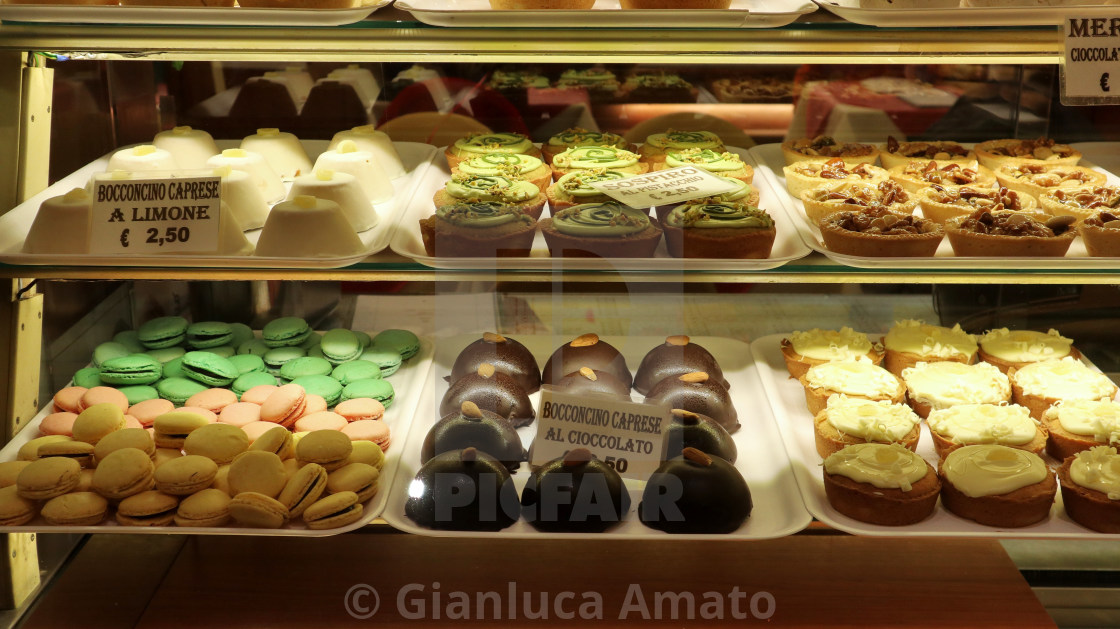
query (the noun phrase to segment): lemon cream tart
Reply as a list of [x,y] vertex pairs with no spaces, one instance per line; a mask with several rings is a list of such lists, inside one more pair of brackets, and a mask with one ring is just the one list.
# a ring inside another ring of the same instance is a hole
[[450,168],[454,169],[460,162],[483,155],[496,153],[509,154],[525,154],[540,157],[540,151],[534,145],[528,137],[517,133],[478,133],[459,138],[444,151]]
[[873,344],[866,334],[857,332],[847,326],[837,330],[824,330],[817,328],[805,331],[795,331],[787,338],[781,339],[781,349],[788,370],[792,378],[800,378],[812,366],[840,360],[855,360],[863,356],[874,364],[880,364],[884,358],[881,347]]
[[931,514],[937,502],[941,484],[934,470],[920,456],[897,444],[862,443],[848,446],[826,458],[823,465],[825,492],[831,506],[842,514],[860,521],[887,526],[902,526],[920,522]]
[[970,215],[977,210],[984,210],[994,212],[1001,210],[1031,212],[1036,210],[1038,203],[1032,196],[1016,192],[1005,187],[993,188],[983,188],[967,186],[944,186],[935,184],[920,191],[917,195],[919,204],[925,217],[942,224],[955,217]]
[[961,448],[949,454],[941,464],[940,473],[943,485],[941,495],[942,504],[950,511],[959,516],[985,525],[997,527],[1022,527],[1047,519],[1056,493],[1057,485],[1054,475],[1037,454],[998,445],[974,445]]
[[753,168],[745,163],[737,154],[725,151],[721,152],[709,149],[668,150],[664,162],[657,162],[652,166],[653,170],[661,170],[682,167],[695,167],[712,174],[741,180],[746,183],[751,183],[753,179]]
[[649,170],[649,165],[639,161],[639,157],[636,153],[614,147],[585,146],[570,148],[554,156],[551,165],[554,178],[558,180],[563,175],[584,170],[605,169],[634,175],[644,173]]
[[653,220],[641,211],[612,202],[600,204],[581,204],[557,212],[552,217],[540,221],[541,229],[552,257],[652,257],[660,241],[662,231]]
[[1064,505],[1067,514],[1081,525],[1096,531],[1106,533],[1120,533],[1120,455],[1114,447],[1098,446],[1065,459],[1058,472]]
[[1040,138],[1033,140],[1020,140],[1014,139],[992,140],[980,143],[974,149],[981,164],[995,170],[1005,164],[1019,164],[1023,163],[1047,165],[1076,165],[1082,156],[1080,152],[1065,144],[1060,144],[1049,138]]
[[611,147],[630,150],[632,146],[622,136],[612,133],[594,131],[573,127],[552,136],[541,148],[546,162],[550,164],[554,156],[571,148],[596,146],[605,147]]
[[868,442],[885,443],[900,443],[908,449],[915,450],[920,436],[920,418],[907,406],[884,401],[874,401],[839,394],[828,397],[825,409],[818,413],[814,419],[815,446],[819,456],[826,457],[849,445]]
[[834,158],[824,162],[815,162],[803,161],[782,167],[787,189],[791,195],[798,196],[803,192],[825,184],[844,181],[876,184],[887,179],[889,175],[887,171],[880,167],[865,163],[848,166],[841,158]]
[[536,220],[512,206],[503,203],[482,201],[470,202],[463,201],[438,207],[433,216],[420,220],[421,235],[427,254],[433,257],[505,257],[529,255],[535,234]]
[[1007,376],[990,364],[978,363],[973,365],[949,361],[927,363],[921,361],[915,366],[902,370],[901,376],[907,387],[909,405],[923,418],[928,417],[931,411],[943,409],[962,404],[996,404],[1008,402],[1011,397],[1011,387]]
[[527,181],[513,179],[503,176],[476,176],[460,174],[452,177],[443,188],[434,195],[435,208],[453,204],[460,201],[475,202],[498,202],[513,206],[520,211],[538,220],[544,208],[545,197],[537,186]]
[[1013,401],[1029,408],[1033,417],[1039,420],[1050,406],[1059,401],[1112,399],[1117,394],[1117,386],[1104,374],[1090,368],[1076,358],[1066,357],[1061,359],[1035,362],[1008,371],[1013,391]]
[[897,322],[882,339],[886,353],[884,367],[899,376],[903,369],[914,366],[919,362],[951,361],[968,364],[972,363],[976,357],[978,346],[974,336],[966,332],[957,323],[951,328],[927,324],[919,320],[902,320]]
[[1049,440],[1047,446],[1047,452],[1056,459],[1062,460],[1077,453],[1098,445],[1120,446],[1120,404],[1112,400],[1073,400],[1059,402],[1046,410],[1043,414],[1042,421],[1049,431]]
[[905,398],[906,387],[897,376],[874,364],[864,356],[856,360],[835,361],[813,366],[799,379],[805,390],[806,401],[809,412],[815,415],[825,408],[829,397],[834,394],[844,394],[849,396],[879,401],[888,401],[901,404]]
[[1005,372],[1011,367],[1020,367],[1033,362],[1058,359],[1068,356],[1079,357],[1080,353],[1073,347],[1071,339],[1064,337],[1054,328],[1044,333],[1030,330],[1010,330],[1006,328],[996,328],[985,333],[979,337],[979,358],[986,362],[992,363]]
[[966,445],[987,444],[999,444],[1036,453],[1042,452],[1046,443],[1046,432],[1030,415],[1029,409],[1019,405],[971,404],[962,404],[931,411],[926,419],[939,457],[943,458],[954,450]]
[[670,211],[663,221],[666,243],[670,255],[680,258],[708,258],[757,259],[769,257],[776,235],[774,221],[766,211],[740,203],[707,199],[682,204]]
[[511,179],[521,179],[534,184],[543,193],[552,182],[552,171],[541,159],[529,155],[494,153],[476,157],[461,162],[452,172],[476,176],[504,176]]
[[1007,164],[996,169],[995,176],[1000,185],[1037,198],[1048,192],[1064,189],[1082,188],[1088,186],[1103,186],[1108,178],[1102,173],[1078,166],[1027,164]]
[[694,149],[706,149],[721,152],[725,150],[724,144],[717,134],[707,131],[679,131],[671,129],[663,133],[649,135],[639,150],[643,160],[653,162],[666,160],[666,152]]
[[612,202],[612,198],[592,187],[588,184],[600,182],[615,181],[632,176],[632,174],[608,169],[593,169],[589,170],[573,172],[562,176],[545,190],[551,212],[555,213],[566,208],[585,203],[605,203]]

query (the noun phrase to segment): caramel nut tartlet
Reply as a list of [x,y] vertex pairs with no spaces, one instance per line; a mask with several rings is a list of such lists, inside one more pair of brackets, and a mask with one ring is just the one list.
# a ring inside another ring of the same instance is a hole
[[1038,199],[1044,211],[1055,216],[1074,216],[1079,224],[1086,219],[1096,216],[1099,212],[1110,211],[1114,214],[1120,215],[1120,187],[1110,186],[1087,186],[1071,189],[1057,189],[1043,193]]
[[827,184],[801,193],[800,197],[803,203],[806,215],[811,223],[815,225],[831,214],[843,211],[857,211],[870,208],[883,208],[895,214],[902,215],[911,215],[918,204],[917,195],[906,191],[896,182],[888,180],[874,184],[845,182],[836,184]]
[[1008,139],[992,140],[980,143],[974,149],[981,164],[995,170],[1005,163],[1023,163],[1076,165],[1082,156],[1080,152],[1067,145],[1058,143],[1049,137],[1030,140]]
[[878,157],[879,151],[875,146],[868,144],[838,142],[832,137],[823,135],[812,138],[804,138],[789,140],[782,143],[781,147],[787,166],[800,161],[827,161],[833,158],[840,158],[847,164],[853,166],[862,163],[874,164]]
[[795,196],[824,184],[844,181],[876,184],[887,179],[889,175],[885,169],[866,163],[860,163],[850,167],[840,158],[832,158],[825,162],[802,161],[783,167],[787,190]]
[[917,192],[924,188],[935,184],[946,187],[961,186],[966,185],[981,188],[991,187],[997,179],[992,171],[976,164],[964,166],[954,162],[940,162],[935,160],[923,161],[916,161],[893,167],[887,171],[891,179],[897,182],[905,189],[912,192]]
[[956,256],[1061,257],[1065,255],[1076,235],[1072,217],[1049,217],[1043,214],[1031,214],[1019,212],[978,210],[969,215],[951,219],[946,223],[945,231]]
[[886,144],[880,148],[880,159],[884,168],[888,169],[905,164],[914,160],[935,160],[943,162],[953,162],[965,166],[972,166],[976,164],[977,160],[975,153],[956,142],[948,141],[918,142],[899,142],[892,136],[888,136]]
[[819,222],[819,226],[825,246],[831,251],[842,254],[865,257],[900,257],[933,256],[944,235],[943,228],[932,220],[911,216],[900,216],[882,208],[873,208],[857,212],[842,212],[834,214]]
[[1089,186],[1101,186],[1108,180],[1104,174],[1087,168],[1062,164],[1019,163],[1021,164],[1004,164],[995,170],[995,176],[1000,185],[1038,198],[1047,193],[1062,189],[1079,188]]
[[1003,187],[995,188],[980,188],[968,186],[957,187],[934,184],[918,193],[919,204],[925,217],[943,225],[951,218],[967,215],[977,210],[995,211],[999,210],[1022,211],[1030,212],[1035,211],[1038,205],[1034,198]]
[[1078,227],[1078,233],[1080,233],[1089,255],[1095,257],[1120,257],[1120,210],[1105,210],[1094,216],[1083,220]]

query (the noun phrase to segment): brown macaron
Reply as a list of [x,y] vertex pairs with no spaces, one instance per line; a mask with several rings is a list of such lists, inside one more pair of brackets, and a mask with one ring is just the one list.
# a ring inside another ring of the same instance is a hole
[[291,518],[299,517],[310,505],[317,501],[324,492],[328,484],[328,474],[322,466],[313,463],[309,463],[298,470],[292,475],[279,495],[278,500],[287,507]]
[[153,488],[154,464],[149,454],[136,448],[122,448],[111,453],[103,460],[99,462],[92,479],[92,489],[109,500],[117,501]]
[[86,442],[78,441],[65,441],[45,444],[39,447],[38,454],[40,458],[47,458],[60,457],[67,458],[77,461],[82,468],[85,468],[93,466],[94,446]]
[[228,509],[231,516],[240,524],[250,527],[271,529],[280,528],[289,520],[289,514],[287,508],[277,500],[266,495],[255,492],[244,492],[239,494],[229,502]]
[[74,492],[55,497],[44,504],[41,511],[42,516],[48,524],[60,526],[92,526],[101,523],[105,518],[108,507],[108,500],[94,492]]
[[275,453],[260,451],[248,451],[238,456],[231,464],[229,470],[229,478],[230,494],[235,497],[244,492],[253,492],[262,494],[271,498],[278,496],[287,483],[287,473],[280,458]]
[[298,459],[305,463],[317,463],[321,465],[329,472],[339,468],[345,465],[352,451],[353,447],[349,438],[341,432],[329,430],[318,430],[307,434],[299,440],[296,450]]
[[214,481],[218,471],[218,465],[209,458],[197,455],[187,455],[166,461],[156,469],[154,475],[156,487],[164,493],[181,496],[195,493],[211,486]]
[[179,498],[154,490],[149,490],[127,497],[117,506],[116,521],[123,526],[167,526],[172,523],[179,504]]
[[53,457],[36,460],[22,470],[18,476],[16,484],[18,494],[25,498],[33,500],[47,500],[67,493],[73,490],[78,484],[81,471],[80,463],[71,459],[59,457]]
[[353,491],[358,497],[358,501],[364,503],[377,493],[380,473],[375,467],[362,463],[351,463],[331,472],[327,480],[327,491],[332,494],[347,491]]
[[336,528],[357,522],[363,515],[363,506],[354,492],[345,491],[333,494],[314,503],[304,511],[303,518],[309,528],[315,530]]
[[209,458],[219,465],[232,462],[235,457],[249,448],[249,437],[240,427],[219,423],[214,423],[202,426],[191,432],[184,441],[183,450],[189,455],[200,455]]

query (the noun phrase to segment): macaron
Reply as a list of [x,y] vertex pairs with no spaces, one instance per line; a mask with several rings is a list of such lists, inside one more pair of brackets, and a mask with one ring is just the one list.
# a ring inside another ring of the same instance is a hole
[[142,424],[134,417],[125,413],[124,417],[125,421],[125,428],[134,428],[150,430]]
[[385,462],[385,454],[379,445],[369,441],[352,441],[352,451],[347,460],[347,464],[356,463],[362,463],[373,466],[380,471],[383,467]]
[[212,488],[220,490],[228,496],[232,494],[229,484],[228,477],[230,466],[228,464],[218,466],[218,469],[212,484]]
[[72,377],[72,381],[75,386],[86,388],[90,388],[102,385],[99,374],[100,370],[96,367],[85,367],[77,370]]
[[184,441],[183,450],[188,455],[200,455],[209,458],[218,464],[231,463],[235,457],[249,449],[249,440],[245,432],[239,427],[221,423],[213,423],[200,427],[189,434]]
[[383,417],[385,410],[384,406],[377,400],[370,398],[354,398],[339,403],[333,411],[344,417],[348,422],[352,422],[362,420],[379,420]]
[[337,528],[356,522],[362,518],[363,506],[354,492],[344,491],[323,498],[308,507],[303,514],[303,518],[309,528],[315,530]]
[[78,482],[81,469],[79,462],[66,458],[54,457],[38,459],[24,468],[17,477],[16,484],[20,496],[33,500],[46,500],[66,493],[74,489]]
[[138,340],[148,349],[157,349],[170,347],[181,344],[185,339],[188,322],[185,318],[177,316],[166,316],[149,320],[142,324],[137,331]]
[[297,432],[307,432],[319,430],[340,430],[349,423],[346,418],[336,413],[329,411],[323,411],[304,416],[297,420],[294,426]]
[[63,411],[52,413],[44,417],[40,423],[39,428],[40,435],[59,435],[72,436],[73,429],[73,425],[78,416],[76,413]]
[[282,428],[287,431],[288,429],[273,422],[261,421],[255,421],[247,424],[241,427],[249,439],[251,447],[261,437],[268,432],[278,427]]
[[96,346],[92,353],[91,362],[93,366],[100,368],[107,362],[117,358],[126,357],[132,353],[126,345],[110,341],[102,343]]
[[168,526],[173,522],[179,505],[179,498],[156,490],[149,490],[127,497],[118,504],[116,512],[116,521],[123,526]]
[[229,405],[222,409],[218,417],[218,422],[235,426],[239,428],[250,423],[260,420],[260,405],[246,402],[239,402]]
[[275,454],[282,460],[293,458],[295,451],[294,439],[291,432],[287,429],[281,426],[274,426],[256,438],[250,446],[250,450],[255,450],[269,452]]
[[282,368],[286,363],[306,356],[306,352],[302,348],[296,347],[281,347],[270,349],[262,358],[266,366],[267,372],[274,376],[280,376]]
[[328,473],[321,465],[311,463],[304,466],[294,473],[276,499],[288,509],[291,518],[299,517],[310,505],[317,501],[326,489],[328,481]]
[[272,348],[262,340],[254,338],[240,343],[237,347],[237,355],[250,355],[263,356]]
[[34,518],[38,510],[38,503],[18,495],[18,489],[14,485],[0,488],[0,526],[19,526],[25,524]]
[[358,339],[363,349],[369,347],[372,343],[372,337],[367,333],[363,331],[357,330],[352,331]]
[[292,381],[292,384],[298,385],[304,388],[305,392],[323,397],[329,407],[334,406],[340,399],[343,392],[343,386],[336,380],[327,375],[312,375],[298,378]]
[[388,329],[379,333],[373,337],[372,346],[375,346],[392,349],[400,354],[403,360],[408,360],[419,352],[420,346],[419,338],[413,333],[407,330],[399,329]]
[[60,442],[50,443],[40,446],[38,453],[41,459],[48,458],[67,458],[78,462],[81,467],[86,468],[93,466],[94,446],[88,443],[80,441],[64,441]]
[[271,392],[261,405],[261,420],[272,422],[288,427],[292,426],[299,417],[303,415],[306,402],[306,393],[304,388],[298,384],[285,384]]
[[124,410],[117,404],[110,402],[91,405],[79,414],[72,427],[72,434],[75,440],[82,441],[95,445],[102,438],[112,432],[125,428]]
[[363,351],[359,358],[359,362],[369,362],[379,367],[382,377],[387,377],[397,372],[401,365],[403,360],[400,354],[395,350],[377,346],[370,346]]
[[207,417],[198,413],[181,410],[177,410],[158,416],[154,421],[153,426],[155,430],[154,439],[157,447],[164,448],[180,449],[191,432],[203,426],[210,424]]
[[43,444],[60,441],[69,441],[73,438],[63,435],[49,435],[32,439],[20,447],[17,453],[17,460],[24,461],[33,461],[39,459],[37,451]]
[[162,377],[163,372],[162,365],[152,358],[144,354],[132,354],[109,359],[100,364],[100,378],[103,383],[114,386],[143,385],[154,383]]
[[255,338],[255,334],[250,326],[239,322],[229,323],[231,337],[228,343],[236,348],[242,344]]
[[395,395],[394,389],[391,383],[382,379],[367,379],[352,382],[344,387],[341,393],[340,401],[361,398],[371,398],[380,402],[386,410],[392,405]]
[[180,358],[185,355],[186,351],[183,347],[170,347],[150,350],[143,352],[165,366],[170,362]]
[[187,399],[186,406],[202,408],[218,414],[227,406],[238,402],[238,397],[234,392],[228,389],[220,388],[213,388],[199,392]]
[[114,388],[106,386],[97,386],[88,389],[83,395],[80,402],[80,406],[82,410],[87,409],[94,405],[106,403],[113,404],[120,408],[122,413],[127,410],[129,404],[126,396],[122,393]]
[[237,369],[240,376],[248,373],[266,373],[266,367],[262,357],[252,354],[237,354],[228,358],[228,359]]
[[232,358],[236,353],[236,348],[229,345],[224,345],[221,346],[209,348],[199,351],[205,351],[226,359]]
[[77,492],[93,491],[92,486],[92,479],[96,469],[84,468],[81,471],[78,484],[72,491]]
[[327,376],[331,374],[333,367],[331,363],[326,359],[307,356],[304,356],[287,361],[280,367],[280,377],[290,381],[294,381],[300,378],[312,376]]
[[272,497],[255,492],[244,492],[238,494],[229,502],[228,510],[233,519],[240,524],[255,528],[275,529],[284,525],[289,519],[288,509],[281,503]]
[[305,416],[311,414],[328,410],[327,402],[322,396],[310,393],[305,396],[305,406],[303,414]]
[[109,434],[98,442],[93,451],[95,462],[101,462],[113,452],[126,448],[133,448],[143,451],[151,457],[155,456],[156,449],[153,439],[146,429],[139,428],[126,428]]
[[284,466],[279,456],[273,453],[259,450],[251,450],[238,455],[230,465],[229,480],[231,495],[236,496],[244,492],[255,492],[274,498],[281,492],[288,480]]
[[388,450],[391,440],[390,430],[387,424],[380,420],[359,420],[348,424],[340,430],[342,434],[352,441],[367,441],[376,444],[384,451]]
[[218,527],[226,525],[230,521],[229,506],[231,499],[229,495],[219,489],[209,488],[200,491],[183,499],[179,504],[173,520],[177,526],[188,527]]
[[162,364],[162,378],[185,378],[182,369],[182,355]]
[[187,412],[196,414],[205,417],[208,423],[215,423],[218,417],[217,413],[204,408],[191,406],[183,406],[175,410],[182,412]]
[[166,399],[172,402],[177,406],[183,406],[188,398],[211,387],[209,386],[185,377],[168,377],[155,384],[161,398]]
[[258,384],[246,389],[240,396],[240,401],[245,402],[254,403],[260,405],[265,401],[270,394],[279,388],[278,384]]
[[320,342],[320,347],[324,357],[333,364],[339,364],[354,360],[361,354],[363,347],[356,334],[349,329],[341,328],[335,328],[325,333]]
[[175,495],[189,495],[209,487],[214,481],[218,471],[218,465],[212,460],[206,457],[198,455],[186,455],[166,461],[155,470],[154,478],[156,488],[165,493]]
[[266,372],[249,372],[241,375],[231,383],[230,388],[233,392],[242,401],[252,401],[244,399],[245,394],[251,389],[262,386],[270,386],[275,388],[279,383],[276,377]]
[[103,497],[91,491],[69,493],[53,498],[44,504],[41,511],[41,515],[48,524],[60,526],[95,526],[104,520],[108,507],[108,501]]
[[[314,348],[318,348],[321,344],[322,340],[322,333],[313,330],[309,336],[301,343],[297,346],[309,352]],[[322,357],[320,352],[319,357]]]
[[191,351],[183,356],[182,368],[184,376],[211,387],[223,387],[232,383],[239,374],[237,368],[227,359],[206,351]]
[[30,461],[24,461],[18,460],[0,463],[0,488],[14,486],[19,473],[30,464]]
[[173,411],[175,407],[171,401],[159,398],[136,403],[130,406],[126,414],[133,416],[145,427],[151,426],[157,416]]
[[[354,381],[368,379],[380,379],[384,376],[379,366],[371,362],[362,360],[357,360],[341,364],[334,368],[330,374],[332,378],[337,379],[344,387]],[[399,355],[397,358],[399,365]]]
[[352,446],[348,437],[341,432],[329,430],[320,430],[309,433],[299,440],[296,450],[298,459],[304,463],[316,463],[322,466],[329,472],[342,467],[346,462],[352,450]]
[[181,449],[163,448],[157,448],[152,459],[157,470],[165,463],[171,460],[179,458],[183,456]]
[[140,341],[138,331],[134,330],[122,330],[113,336],[112,341],[127,347],[130,353],[142,353],[146,349]]
[[118,387],[118,390],[125,395],[130,407],[141,402],[150,400],[159,399],[159,395],[158,391],[155,387],[147,385],[130,385]]
[[57,391],[52,400],[55,412],[67,412],[78,413],[82,411],[81,402],[81,398],[88,389],[80,386],[69,386]]
[[233,338],[233,331],[230,325],[224,322],[212,321],[190,323],[186,331],[186,341],[188,346],[194,349],[203,349],[212,348],[229,344]]
[[262,331],[262,339],[269,347],[278,347],[299,345],[311,334],[311,330],[306,321],[299,317],[283,317],[271,321],[265,325]]
[[362,463],[350,463],[328,474],[327,482],[327,491],[333,494],[348,491],[354,492],[358,497],[359,502],[365,502],[374,496],[378,490],[379,470],[373,466]]
[[109,500],[120,500],[150,489],[153,483],[154,463],[148,453],[135,448],[123,448],[112,452],[99,462],[92,479],[92,489]]

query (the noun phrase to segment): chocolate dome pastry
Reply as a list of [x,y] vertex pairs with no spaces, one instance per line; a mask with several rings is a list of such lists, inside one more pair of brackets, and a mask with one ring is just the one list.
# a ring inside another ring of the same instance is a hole
[[563,457],[548,462],[533,471],[523,490],[521,498],[523,516],[538,530],[553,532],[601,532],[621,521],[629,509],[630,497],[623,481],[617,472],[593,456],[588,449],[576,448]]
[[737,447],[727,430],[710,417],[682,409],[672,409],[672,415],[669,431],[666,437],[666,449],[663,460],[668,460],[681,455],[684,448],[692,447],[710,455],[714,455],[733,463],[737,457]]
[[459,450],[472,446],[498,459],[512,472],[517,470],[526,455],[518,435],[506,419],[493,412],[482,410],[473,402],[464,401],[459,411],[445,415],[433,425],[426,436],[421,449],[421,463],[425,463],[436,455],[452,450]]
[[740,472],[724,459],[706,454],[694,448],[685,448],[682,455],[665,462],[653,473],[647,483],[638,512],[642,524],[670,533],[729,533],[737,530],[750,515],[753,507],[750,491]]
[[691,372],[680,376],[667,378],[654,385],[648,393],[644,401],[648,403],[666,404],[673,409],[683,409],[710,417],[732,434],[740,427],[736,412],[727,390],[705,372]]
[[610,373],[593,369],[585,366],[575,372],[567,374],[554,385],[556,390],[575,395],[593,394],[606,395],[630,399],[630,389],[626,384]]
[[512,377],[526,393],[530,394],[538,390],[541,382],[540,370],[533,356],[526,347],[517,341],[494,333],[487,332],[479,339],[473,342],[461,351],[453,365],[449,382],[453,383],[466,375],[477,372],[479,366],[484,363],[492,365],[496,371]]
[[495,458],[474,448],[444,452],[434,457],[424,464],[408,488],[410,496],[405,506],[405,515],[422,527],[445,530],[471,530],[496,531],[507,527],[519,518],[520,507],[516,489],[505,466]]
[[594,333],[589,333],[580,336],[556,349],[544,365],[542,376],[542,384],[556,384],[563,376],[577,371],[585,366],[612,374],[628,387],[632,386],[632,376],[623,357],[616,348],[603,341]]
[[703,371],[729,391],[730,386],[716,360],[705,348],[690,341],[689,337],[685,335],[668,336],[665,342],[650,350],[643,358],[635,374],[634,383],[635,390],[644,395],[655,385],[663,379],[691,372]]
[[443,397],[439,410],[441,417],[459,411],[464,401],[474,402],[479,408],[490,411],[511,422],[514,428],[531,424],[535,417],[533,408],[527,394],[512,377],[498,372],[488,363],[483,363],[474,374],[469,374],[454,382]]

